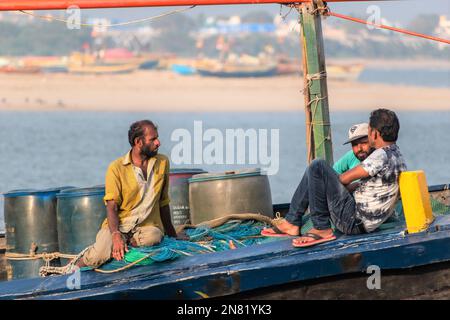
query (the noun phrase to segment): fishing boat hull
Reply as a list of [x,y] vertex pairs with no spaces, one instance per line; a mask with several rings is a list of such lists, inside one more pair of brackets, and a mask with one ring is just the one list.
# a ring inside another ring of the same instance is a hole
[[327,67],[327,76],[329,80],[342,81],[357,81],[360,75],[364,69],[364,65],[359,64],[351,65],[346,65],[328,64]]
[[67,66],[62,65],[60,66],[49,66],[41,67],[41,71],[44,73],[67,73],[68,71],[68,70]]
[[5,67],[0,67],[0,73],[13,74],[35,74],[40,72],[42,70],[38,67],[26,66],[15,67],[17,66],[3,66]]
[[[406,235],[404,221],[398,220],[374,233],[348,236],[339,233],[337,240],[305,249],[292,248],[290,238],[273,242],[221,252],[184,257],[169,263],[154,264],[132,268],[118,273],[102,274],[91,271],[80,273],[80,289],[69,289],[67,285],[70,276],[55,276],[44,279],[40,278],[17,280],[0,283],[0,299],[198,299],[214,297],[245,298],[279,298],[283,299],[316,298],[324,299],[331,298],[409,298],[443,290],[450,285],[450,249],[450,215],[437,216],[432,225],[424,232]],[[382,281],[383,291],[372,290],[362,285],[356,288],[351,279],[358,279],[359,283],[369,277],[368,268],[374,266],[378,267],[384,279],[393,279],[393,283],[389,285]],[[286,212],[289,204],[274,206],[274,211]],[[412,275],[418,282],[411,285],[410,279]],[[448,189],[448,185],[438,187],[442,190]],[[409,277],[406,283],[403,277]]]
[[277,74],[277,67],[271,67],[273,68],[258,70],[254,70],[248,71],[244,70],[240,71],[239,70],[231,71],[222,70],[218,71],[203,69],[200,68],[196,70],[200,75],[208,77],[231,78],[250,78],[267,77],[271,77]]
[[63,56],[62,57],[56,56],[28,56],[30,57],[25,57],[20,60],[23,65],[28,67],[32,67],[39,68],[41,72],[46,73],[65,73],[69,70],[67,68],[68,58]]
[[105,75],[112,74],[124,74],[133,72],[138,69],[139,65],[133,64],[127,64],[125,65],[89,65],[71,66],[70,65],[68,69],[70,73],[75,74],[91,74],[100,75],[107,74]]
[[187,76],[196,74],[197,70],[193,67],[188,65],[180,64],[172,64],[170,68],[171,68],[172,72],[173,72],[180,75]]
[[289,284],[304,288],[305,281],[317,280],[324,284],[330,281],[328,277],[339,275],[343,276],[366,273],[368,266],[376,265],[384,272],[388,270],[409,273],[411,268],[442,262],[450,261],[450,250],[442,250],[450,246],[450,217],[440,217],[431,228],[437,230],[437,225],[444,229],[424,234],[405,236],[401,227],[389,231],[370,235],[350,236],[340,236],[337,241],[321,245],[311,249],[298,249],[292,248],[290,239],[230,251],[225,254],[215,253],[184,258],[169,264],[154,265],[138,267],[114,274],[100,274],[93,272],[81,273],[81,286],[79,290],[70,290],[67,286],[68,276],[58,276],[42,279],[16,280],[0,284],[0,299],[195,299],[232,296],[261,288],[272,294],[281,293],[278,286]]
[[154,69],[158,66],[159,60],[155,59],[151,59],[153,60],[147,60],[143,62],[139,65],[139,69],[144,70],[150,70]]

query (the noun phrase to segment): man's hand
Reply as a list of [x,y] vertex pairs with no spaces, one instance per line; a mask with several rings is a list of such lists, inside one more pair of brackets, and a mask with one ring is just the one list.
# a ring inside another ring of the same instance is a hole
[[114,232],[112,235],[113,248],[112,253],[113,258],[119,261],[123,260],[126,251],[127,252],[128,252],[128,248],[125,241],[124,240],[122,234],[119,232]]
[[168,204],[165,206],[160,208],[160,213],[161,219],[165,232],[165,234],[169,236],[170,237],[177,237],[177,235],[174,227],[171,220],[170,208]]
[[352,193],[359,187],[360,183],[358,182],[353,182],[347,185],[346,186],[347,190],[351,193]]

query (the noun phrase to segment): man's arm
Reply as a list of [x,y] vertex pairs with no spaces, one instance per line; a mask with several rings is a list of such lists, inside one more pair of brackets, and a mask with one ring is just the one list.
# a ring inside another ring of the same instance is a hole
[[339,179],[342,184],[347,185],[356,180],[369,177],[369,174],[365,169],[364,170],[360,164],[352,169],[345,172],[339,176]]
[[108,226],[112,236],[113,247],[112,254],[113,258],[119,261],[124,259],[125,252],[128,252],[128,248],[125,242],[119,229],[119,224],[118,209],[117,205],[114,200],[109,200],[111,201],[107,201],[107,207],[106,205],[107,213]]
[[171,237],[177,237],[176,232],[171,220],[170,207],[171,206],[167,205],[160,208],[160,210],[161,220],[166,234]]

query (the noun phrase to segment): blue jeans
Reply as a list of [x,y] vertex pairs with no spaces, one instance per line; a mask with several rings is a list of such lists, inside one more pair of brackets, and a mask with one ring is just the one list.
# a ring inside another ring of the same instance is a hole
[[325,161],[321,160],[314,160],[306,170],[301,181],[294,194],[291,202],[288,214],[286,216],[286,220],[292,224],[301,227],[302,223],[302,218],[309,206],[311,219],[315,229],[321,230],[331,228],[330,220],[334,223],[335,227],[340,231],[346,234],[359,234],[365,232],[361,221],[356,216],[355,200],[352,195],[340,181],[338,175]]

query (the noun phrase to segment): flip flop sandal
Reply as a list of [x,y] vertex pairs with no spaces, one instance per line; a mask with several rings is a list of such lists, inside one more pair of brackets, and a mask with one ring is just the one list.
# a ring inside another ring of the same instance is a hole
[[306,237],[314,239],[313,241],[304,242],[304,243],[295,244],[293,240],[292,246],[300,248],[304,247],[308,247],[316,245],[322,243],[334,240],[336,239],[336,236],[334,234],[328,237],[323,237],[319,235],[312,233],[307,233],[299,237]]
[[[286,233],[285,233],[275,226],[270,227],[272,228],[267,228],[262,230],[261,233],[262,236],[271,237],[292,237],[294,236]],[[271,229],[275,232],[270,232],[269,229]]]

